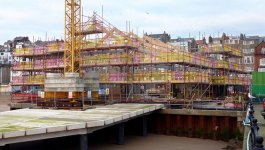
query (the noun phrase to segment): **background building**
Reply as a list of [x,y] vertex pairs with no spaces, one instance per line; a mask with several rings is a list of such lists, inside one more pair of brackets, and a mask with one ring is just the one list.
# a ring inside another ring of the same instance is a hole
[[5,44],[6,45],[0,46],[0,84],[9,84],[10,80],[10,69],[12,62],[12,56],[11,47],[9,45]]
[[265,72],[265,42],[261,42],[255,49],[254,56],[254,71],[259,72]]
[[164,33],[162,34],[153,34],[147,35],[153,38],[158,39],[163,42],[166,43],[170,41],[171,37],[169,34],[164,31]]
[[175,46],[179,46],[181,50],[182,49],[183,51],[190,52],[194,52],[198,51],[198,48],[196,42],[194,38],[182,38],[180,37],[176,39],[172,39],[170,40],[170,44],[171,44]]
[[244,37],[242,47],[242,51],[244,55],[244,59],[245,69],[247,72],[253,72],[254,70],[254,56],[255,48],[260,42],[260,38],[257,36],[247,36],[249,37]]

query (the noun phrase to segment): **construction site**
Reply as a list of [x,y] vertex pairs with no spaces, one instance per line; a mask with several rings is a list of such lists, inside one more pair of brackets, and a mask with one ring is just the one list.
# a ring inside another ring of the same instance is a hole
[[[12,102],[13,106],[18,106],[22,103],[45,107],[72,107],[72,105],[80,107],[87,104],[100,103],[130,102],[151,103],[178,104],[192,104],[189,102],[204,101],[215,101],[240,104],[241,105],[234,105],[240,107],[244,100],[245,96],[248,92],[251,81],[250,75],[244,71],[244,65],[239,63],[242,58],[242,53],[240,50],[224,44],[215,44],[199,45],[198,49],[194,52],[189,52],[185,51],[180,48],[145,35],[141,37],[130,31],[121,31],[102,18],[103,17],[95,13],[86,21],[77,23],[73,34],[70,24],[70,17],[66,22],[65,41],[55,41],[36,44],[22,45],[14,51],[14,56],[18,61],[13,65],[12,88],[22,92],[12,94]],[[83,20],[80,15],[74,19]],[[221,56],[220,60],[216,59],[216,56]]]
[[[15,61],[12,66],[11,95],[11,109],[31,108],[38,109],[37,113],[52,112],[58,109],[69,117],[68,111],[74,110],[81,116],[93,111],[98,106],[107,107],[101,109],[121,109],[119,113],[130,112],[134,109],[143,109],[143,114],[148,115],[149,132],[159,134],[226,140],[237,137],[243,134],[242,121],[244,117],[248,98],[247,95],[250,91],[251,77],[250,73],[245,71],[245,67],[242,62],[243,56],[242,50],[225,44],[206,43],[200,44],[192,51],[187,51],[178,46],[163,42],[146,34],[138,35],[127,26],[125,31],[120,30],[107,21],[100,15],[94,12],[90,17],[83,17],[81,0],[65,0],[65,31],[64,40],[59,40],[18,44],[13,53]],[[0,146],[12,143],[8,141],[9,136],[0,127],[0,134],[3,142]],[[71,131],[76,129],[72,128],[68,131],[60,130],[60,132],[67,132],[66,136],[80,134]],[[44,133],[35,133],[47,135],[47,138],[58,137],[48,133],[48,126]],[[24,136],[30,136],[27,130],[31,128],[23,124]],[[124,134],[124,124],[118,132]],[[29,111],[22,109],[21,113],[30,113]],[[82,150],[87,150],[83,142]],[[162,110],[158,113],[150,114],[158,110]],[[77,130],[83,131],[83,125]],[[81,140],[88,140],[82,135]],[[102,125],[107,125],[105,120]],[[25,137],[22,141],[28,141]],[[143,127],[147,128],[144,122]],[[85,128],[95,127],[91,126]]]

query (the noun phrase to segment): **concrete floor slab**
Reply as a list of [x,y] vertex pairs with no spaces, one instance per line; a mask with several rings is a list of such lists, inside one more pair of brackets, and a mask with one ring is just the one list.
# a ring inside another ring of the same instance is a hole
[[103,106],[93,109],[89,109],[85,111],[58,110],[31,109],[23,109],[11,111],[3,112],[0,113],[0,138],[3,139],[25,136],[29,136],[41,134],[45,135],[50,133],[66,131],[68,132],[77,130],[82,129],[98,127],[106,125],[110,125],[116,122],[129,119],[129,118],[161,108],[161,104],[116,104],[112,105]]
[[150,108],[144,108],[144,113],[146,113],[150,112]]
[[4,132],[3,134],[3,138],[9,138],[18,137],[25,136],[26,132],[25,134],[25,131],[14,131],[10,132]]
[[117,117],[113,117],[114,121],[114,122],[118,122],[122,120],[123,120],[122,117],[123,116],[119,116]]
[[47,132],[47,129],[45,128],[37,128],[35,129],[30,129],[26,131],[26,135],[32,135],[43,134]]
[[129,116],[130,114],[130,118],[135,117],[137,114],[137,112],[130,112]]
[[56,127],[51,127],[47,128],[47,132],[49,133],[56,132],[65,131],[66,130],[66,126],[54,126]]
[[128,119],[130,118],[130,114],[124,114],[122,117],[123,120]]
[[150,108],[150,111],[155,111],[156,110],[156,106],[154,106]]
[[107,125],[114,123],[114,119],[113,118],[109,118],[104,120],[104,124]]
[[144,114],[144,110],[137,110],[136,113],[138,115],[140,115]]
[[105,123],[104,120],[101,120],[97,121],[91,121],[86,123],[87,128],[95,127],[104,126]]
[[71,130],[82,129],[86,128],[86,123],[79,123],[75,124],[67,125],[67,130]]

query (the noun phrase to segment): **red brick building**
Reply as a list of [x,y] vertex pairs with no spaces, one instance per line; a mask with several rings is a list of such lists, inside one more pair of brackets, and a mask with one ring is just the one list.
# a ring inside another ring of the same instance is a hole
[[265,72],[265,42],[261,42],[255,49],[254,56],[254,71],[263,72]]

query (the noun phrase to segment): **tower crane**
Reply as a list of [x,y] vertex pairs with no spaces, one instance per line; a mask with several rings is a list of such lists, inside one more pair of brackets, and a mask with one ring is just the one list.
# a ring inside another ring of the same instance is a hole
[[80,60],[81,40],[81,35],[80,37],[81,29],[81,20],[82,22],[81,15],[81,0],[65,0],[65,23],[64,42],[64,74],[67,73],[77,73],[81,74],[80,65]]

